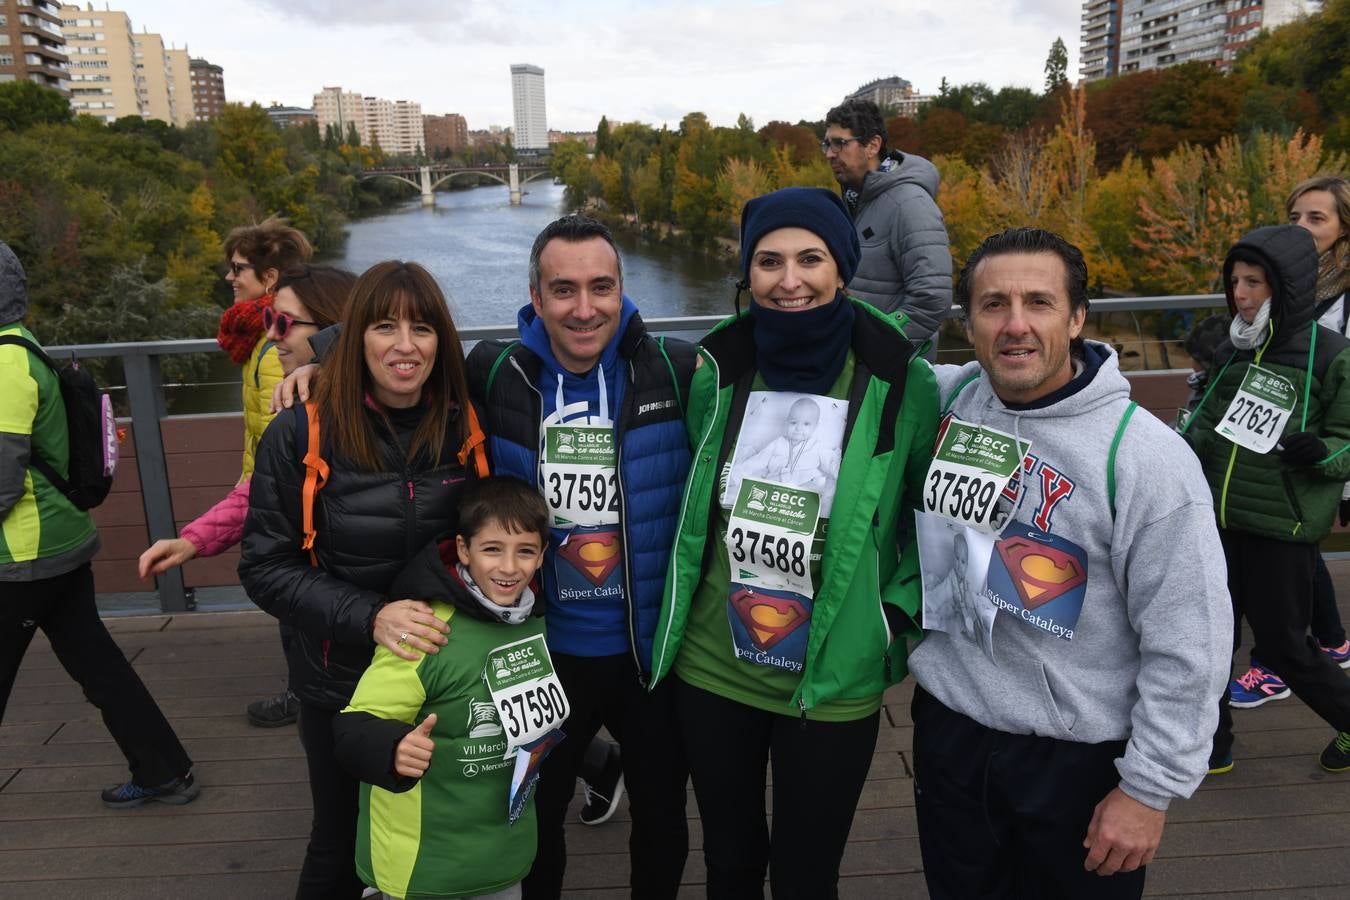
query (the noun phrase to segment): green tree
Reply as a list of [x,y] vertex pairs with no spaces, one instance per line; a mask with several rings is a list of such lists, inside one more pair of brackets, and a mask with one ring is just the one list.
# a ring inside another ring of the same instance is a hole
[[610,140],[610,125],[606,116],[603,116],[597,126],[596,133],[595,153],[597,156],[602,155],[610,155],[611,151]]
[[26,80],[17,80],[0,84],[0,130],[20,131],[39,124],[56,124],[70,121],[71,113],[68,101],[59,92]]
[[1060,37],[1056,37],[1049,51],[1044,69],[1045,75],[1045,94],[1052,94],[1068,84],[1067,72],[1068,68],[1068,55],[1066,46]]

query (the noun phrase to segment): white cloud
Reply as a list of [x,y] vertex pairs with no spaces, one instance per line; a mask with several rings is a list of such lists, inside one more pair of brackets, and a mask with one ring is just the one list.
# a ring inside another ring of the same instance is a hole
[[568,129],[592,129],[603,113],[613,121],[639,120],[676,125],[685,112],[701,110],[716,124],[731,124],[741,111],[756,121],[816,119],[848,92],[876,77],[900,74],[922,92],[935,92],[941,79],[1040,88],[1048,48],[1058,35],[1070,47],[1070,74],[1075,73],[1079,6],[1069,0],[1014,0],[1006,5],[970,0],[916,0],[893,9],[872,0],[741,0],[668,2],[664,0],[596,0],[568,3],[527,0],[509,5],[447,0],[224,0],[208,6],[176,0],[127,0],[133,20],[225,67],[227,97],[233,100],[309,105],[319,87],[335,84],[370,95],[419,101],[426,113],[461,112],[473,128],[511,124],[509,63],[530,62],[546,68],[550,126]]

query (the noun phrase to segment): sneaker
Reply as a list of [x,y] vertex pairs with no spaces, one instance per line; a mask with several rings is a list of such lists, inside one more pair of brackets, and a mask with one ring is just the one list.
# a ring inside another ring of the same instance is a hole
[[1320,757],[1320,765],[1326,771],[1336,773],[1350,771],[1350,732],[1340,731],[1323,751]]
[[1344,669],[1350,669],[1350,640],[1347,640],[1338,647],[1332,647],[1322,646],[1321,650],[1325,653],[1340,667]]
[[127,809],[137,807],[149,802],[159,802],[171,805],[184,805],[197,798],[200,792],[200,786],[196,784],[192,772],[168,783],[155,788],[148,788],[140,786],[131,781],[104,789],[101,795],[102,801],[105,806],[112,809]]
[[620,753],[612,746],[600,782],[592,784],[583,780],[586,802],[579,814],[579,819],[583,824],[593,826],[602,824],[610,819],[618,808],[624,787]]
[[274,696],[250,703],[247,708],[247,718],[253,726],[268,728],[285,726],[296,722],[299,710],[298,697],[288,689]]
[[1208,770],[1208,775],[1215,775],[1226,774],[1232,771],[1234,767],[1234,764],[1231,752],[1221,760],[1211,760]]
[[1230,706],[1237,708],[1254,708],[1273,700],[1285,699],[1291,695],[1290,689],[1277,675],[1265,667],[1254,664],[1246,673],[1229,684]]

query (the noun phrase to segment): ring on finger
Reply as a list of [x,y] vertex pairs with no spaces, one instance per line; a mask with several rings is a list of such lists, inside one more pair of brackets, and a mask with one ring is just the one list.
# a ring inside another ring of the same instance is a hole
[[409,634],[406,630],[400,633],[399,644],[406,644],[409,638]]

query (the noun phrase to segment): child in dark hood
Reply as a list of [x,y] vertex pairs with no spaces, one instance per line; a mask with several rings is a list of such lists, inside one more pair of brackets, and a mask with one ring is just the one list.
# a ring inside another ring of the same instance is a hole
[[[362,780],[356,868],[364,881],[391,896],[519,896],[519,884],[533,862],[537,842],[533,802],[510,803],[517,748],[551,732],[550,720],[560,723],[567,712],[560,685],[555,692],[544,672],[551,669],[530,582],[541,563],[548,532],[548,511],[537,491],[518,478],[490,477],[477,482],[460,502],[458,534],[429,543],[394,582],[393,595],[423,598],[450,627],[444,652],[408,662],[381,647],[363,675],[349,705],[334,722],[338,759]],[[525,683],[541,677],[540,687],[514,691],[498,677],[509,670],[525,672]]]
[[[1338,732],[1320,756],[1323,769],[1335,772],[1350,770],[1350,683],[1334,662],[1307,640],[1317,544],[1329,531],[1340,500],[1342,484],[1350,474],[1350,340],[1314,322],[1314,298],[1319,258],[1312,236],[1301,227],[1284,225],[1256,229],[1231,248],[1224,265],[1224,283],[1233,317],[1228,339],[1215,354],[1219,367],[1186,427],[1212,490],[1226,560],[1235,620],[1245,614],[1254,636],[1253,654],[1270,669],[1252,668],[1238,685],[1257,700],[1269,699],[1285,688],[1280,679]],[[1211,774],[1232,769],[1230,691],[1226,687],[1220,701],[1220,721],[1211,756]]]

